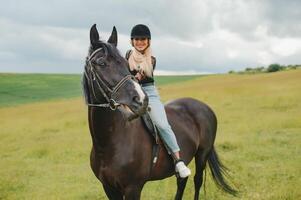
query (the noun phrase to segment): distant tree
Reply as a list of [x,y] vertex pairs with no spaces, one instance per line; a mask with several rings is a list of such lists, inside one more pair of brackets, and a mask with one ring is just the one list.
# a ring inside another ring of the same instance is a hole
[[280,65],[275,63],[276,64],[270,64],[267,69],[267,72],[275,72],[281,70],[281,66]]
[[266,68],[263,66],[253,68],[251,67],[247,67],[243,70],[241,71],[237,71],[237,72],[233,70],[228,71],[229,74],[255,74],[259,73],[272,72],[288,70],[299,68],[301,68],[301,65],[282,65],[275,63],[273,64],[271,64]]
[[261,66],[262,67],[258,67],[257,70],[261,72],[265,71],[265,67]]
[[297,69],[297,65],[288,65],[287,67],[290,69]]
[[280,65],[280,69],[278,70],[286,70],[288,68],[284,65]]

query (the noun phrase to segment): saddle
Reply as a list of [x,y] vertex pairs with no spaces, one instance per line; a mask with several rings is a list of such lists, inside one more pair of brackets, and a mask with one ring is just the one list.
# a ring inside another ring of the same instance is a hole
[[145,114],[141,116],[141,119],[145,128],[147,131],[151,136],[153,140],[152,155],[152,167],[156,164],[158,156],[159,150],[159,144],[163,141],[160,139],[159,132],[159,131],[151,119],[148,112],[145,113]]
[[157,143],[159,138],[158,131],[157,127],[155,125],[151,119],[148,112],[145,113],[145,114],[141,116],[142,121],[144,126],[149,133],[150,133],[152,137],[155,141]]

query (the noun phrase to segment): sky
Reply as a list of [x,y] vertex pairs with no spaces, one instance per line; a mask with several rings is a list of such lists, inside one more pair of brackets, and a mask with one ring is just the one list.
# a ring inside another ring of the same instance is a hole
[[96,23],[102,40],[107,40],[111,33],[113,26],[116,26],[118,33],[118,48],[123,57],[127,49],[131,49],[130,40],[130,31],[133,26],[140,23],[145,24],[150,28],[152,35],[151,45],[153,53],[157,59],[156,74],[226,73],[231,70],[239,71],[249,67],[258,67],[276,63],[283,65],[296,64],[301,64],[301,0],[195,0],[157,0],[147,1],[129,0],[125,1],[119,0],[110,1],[98,0],[8,0],[0,0],[0,62],[0,72],[41,73],[82,73],[89,45],[89,31],[91,26]]

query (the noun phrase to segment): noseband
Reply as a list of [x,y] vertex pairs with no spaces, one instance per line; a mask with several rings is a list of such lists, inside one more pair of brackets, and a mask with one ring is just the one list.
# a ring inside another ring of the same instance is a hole
[[85,103],[89,106],[96,107],[108,107],[112,110],[116,110],[118,106],[122,105],[120,104],[114,99],[113,100],[113,95],[117,93],[120,88],[129,80],[135,80],[135,77],[132,75],[127,75],[120,80],[112,89],[106,84],[96,72],[91,62],[91,60],[96,54],[97,53],[103,49],[101,48],[100,48],[96,50],[88,57],[87,58],[86,62],[91,72],[92,76],[92,78],[89,77],[85,68],[84,74],[92,88],[92,91],[94,96],[97,101],[98,99],[96,95],[94,86],[93,82],[95,82],[102,95],[103,95],[107,102],[108,103],[96,104],[95,104],[87,102]]

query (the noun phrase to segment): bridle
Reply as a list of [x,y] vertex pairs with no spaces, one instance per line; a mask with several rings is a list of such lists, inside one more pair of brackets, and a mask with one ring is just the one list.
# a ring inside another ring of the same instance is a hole
[[103,96],[106,100],[106,103],[94,104],[95,103],[86,102],[87,105],[93,107],[108,107],[112,110],[116,110],[118,106],[122,105],[116,101],[113,97],[118,91],[127,81],[132,80],[136,80],[134,76],[132,75],[127,75],[120,80],[113,88],[110,88],[101,78],[96,72],[91,60],[96,54],[97,53],[103,49],[99,48],[94,51],[91,55],[87,57],[86,62],[86,63],[89,68],[92,75],[92,80],[89,76],[87,72],[87,69],[85,68],[84,74],[92,88],[92,92],[96,100],[99,101],[99,100],[96,95],[94,85],[93,83],[95,82],[98,88]]

